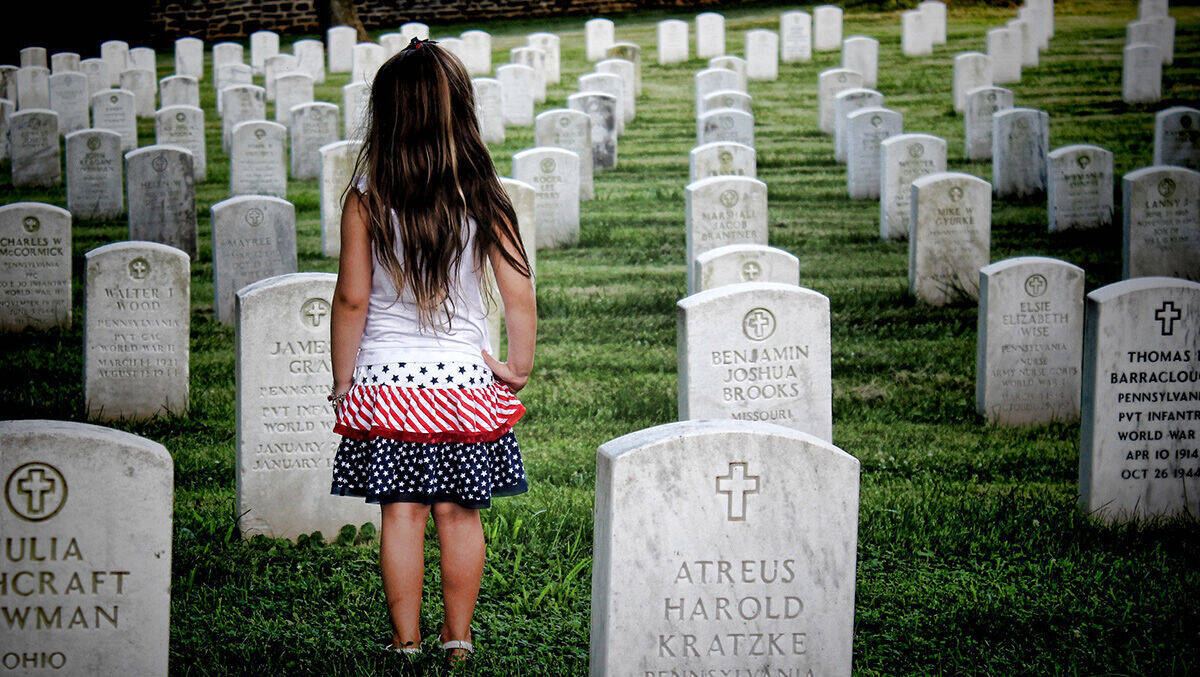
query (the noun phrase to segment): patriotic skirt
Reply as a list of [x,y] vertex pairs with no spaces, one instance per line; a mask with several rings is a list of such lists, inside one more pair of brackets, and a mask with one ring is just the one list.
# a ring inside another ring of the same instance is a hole
[[416,502],[428,504],[447,500],[472,509],[489,508],[491,497],[521,494],[528,489],[520,452],[512,427],[526,410],[507,385],[495,380],[489,367],[482,362],[396,362],[357,366],[349,393],[338,410],[334,432],[343,436],[335,457],[331,494],[364,497],[369,503]]

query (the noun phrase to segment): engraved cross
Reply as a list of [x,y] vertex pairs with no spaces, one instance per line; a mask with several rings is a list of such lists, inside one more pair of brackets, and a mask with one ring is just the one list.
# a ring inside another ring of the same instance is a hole
[[1182,317],[1182,313],[1180,309],[1176,308],[1172,301],[1164,301],[1162,307],[1155,311],[1155,319],[1161,323],[1162,328],[1161,332],[1163,336],[1169,336],[1173,335],[1173,328],[1174,322]]
[[45,495],[53,491],[56,483],[53,479],[47,479],[44,470],[39,468],[32,468],[25,478],[18,480],[17,485],[18,492],[27,496],[29,514],[41,514],[45,508]]
[[314,327],[319,325],[326,312],[325,308],[322,304],[312,303],[310,306],[306,313],[306,314],[311,320]]
[[761,336],[764,332],[765,327],[769,324],[769,321],[762,312],[754,312],[747,321],[747,323],[754,331],[756,336]]
[[131,264],[131,268],[138,279],[140,279],[145,276],[147,267],[145,263],[141,261],[135,261]]
[[746,521],[746,495],[759,492],[759,475],[747,475],[747,462],[730,462],[728,474],[716,477],[716,492],[722,494],[726,494],[728,499],[727,512],[727,519],[731,521]]

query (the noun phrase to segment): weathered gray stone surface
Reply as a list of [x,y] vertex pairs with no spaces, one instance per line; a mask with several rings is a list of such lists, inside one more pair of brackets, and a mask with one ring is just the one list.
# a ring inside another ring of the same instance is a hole
[[1176,106],[1158,112],[1155,117],[1154,160],[1155,165],[1175,165],[1187,167],[1194,170],[1200,170],[1200,109],[1183,106]]
[[992,160],[993,144],[993,115],[997,112],[1013,108],[1013,91],[1004,88],[987,86],[974,89],[967,92],[966,109],[964,117],[965,157],[971,160]]
[[369,123],[370,95],[369,85],[359,82],[353,82],[342,87],[343,94],[342,99],[343,135],[346,140],[363,140]]
[[[16,674],[123,675],[168,675],[168,656],[172,545],[173,461],[167,450],[156,442],[121,431],[75,422],[40,420],[0,421],[0,474],[7,479],[8,504],[0,510],[0,529],[9,544],[9,556],[0,572],[8,581],[10,612],[29,613],[27,622],[6,626],[0,647]],[[37,611],[51,616],[46,623],[33,622]]]
[[36,46],[30,46],[19,49],[19,61],[20,67],[24,67],[35,66],[44,68],[48,66],[47,57],[47,51],[44,47]]
[[617,140],[618,118],[618,99],[610,94],[591,92],[571,94],[567,98],[568,108],[586,113],[591,121],[591,133],[593,168],[596,172],[615,168],[618,160]]
[[752,114],[736,109],[715,109],[700,115],[697,121],[697,145],[703,145],[708,143],[725,141],[743,144],[754,148],[754,119]]
[[162,108],[178,105],[200,107],[199,87],[197,78],[187,75],[173,75],[160,79],[159,84],[160,104]]
[[1079,418],[1080,403],[1084,276],[1083,269],[1058,259],[1034,256],[1007,259],[985,266],[979,272],[979,302],[976,374],[976,410],[990,422],[1005,425],[1039,425],[1057,421],[1074,422]]
[[621,78],[620,100],[624,118],[626,122],[631,121],[636,116],[636,67],[633,62],[623,59],[605,59],[595,64],[595,68],[598,73],[615,75]]
[[108,244],[85,254],[84,363],[85,410],[90,420],[145,419],[187,412],[189,390],[190,262],[186,252],[156,242],[132,241]]
[[250,64],[256,74],[264,74],[266,61],[279,53],[279,35],[271,31],[261,30],[250,34]]
[[137,68],[130,68],[120,73],[119,80],[119,88],[127,91],[133,94],[135,115],[139,118],[152,118],[156,109],[157,80],[154,71]]
[[289,126],[290,142],[290,173],[293,178],[304,179],[319,179],[321,165],[320,148],[336,141],[340,140],[339,109],[337,105],[325,102],[310,102],[294,106],[291,110],[291,118]]
[[184,37],[176,40],[174,46],[175,74],[192,77],[198,81],[204,77],[204,42],[196,37]]
[[122,150],[129,151],[138,147],[137,126],[133,95],[125,90],[106,90],[92,94],[91,102],[92,110],[92,123],[94,128],[110,130],[120,134],[122,141]]
[[906,56],[922,56],[932,54],[933,46],[931,26],[928,25],[928,18],[920,9],[901,12],[901,52]]
[[593,675],[732,675],[748,664],[771,667],[771,674],[847,676],[851,671],[859,485],[859,460],[822,440],[778,426],[734,421],[688,421],[641,430],[606,443],[598,449],[592,580],[590,659]]
[[997,85],[1021,82],[1021,63],[1022,59],[1020,34],[1009,26],[989,28],[986,34],[987,51],[992,67],[993,83]]
[[991,185],[977,177],[955,172],[944,172],[924,176],[915,180],[912,185],[909,249],[909,290],[918,300],[934,305],[940,305],[968,298],[978,298],[978,270],[990,261]]
[[756,152],[754,148],[734,142],[721,141],[701,145],[692,149],[689,154],[690,182],[710,177],[726,175],[756,177]]
[[17,109],[22,110],[50,109],[49,79],[52,71],[43,66],[31,66],[20,67],[16,74],[17,96]]
[[49,76],[49,87],[50,108],[59,115],[59,134],[63,136],[74,131],[90,127],[88,84],[86,75],[78,72],[62,72]]
[[57,186],[62,181],[57,113],[46,109],[26,109],[13,114],[9,118],[9,136],[11,147],[12,186],[17,188]]
[[695,102],[695,112],[698,117],[703,111],[702,104],[706,97],[716,92],[723,91],[745,91],[736,72],[726,68],[709,68],[698,71],[693,77],[693,82]]
[[129,47],[126,42],[118,40],[110,40],[100,44],[100,54],[107,67],[107,86],[112,87],[118,85],[120,73],[128,68],[131,64],[129,57]]
[[904,128],[901,113],[883,108],[863,108],[847,116],[846,135],[847,163],[847,184],[849,196],[853,199],[876,199],[880,197],[881,174],[881,143],[889,137],[901,134]]
[[324,43],[314,39],[302,39],[293,43],[293,53],[297,60],[300,71],[310,76],[315,84],[325,83],[325,52]]
[[1174,278],[1144,277],[1111,284],[1087,294],[1084,345],[1079,491],[1081,508],[1104,522],[1125,521],[1186,513],[1194,518],[1200,511],[1200,464],[1196,452],[1200,421],[1194,414],[1196,385],[1200,374],[1200,351],[1196,350],[1200,327],[1200,284]]
[[532,90],[534,103],[543,103],[546,99],[546,88],[545,65],[546,55],[544,51],[533,46],[525,45],[512,48],[510,52],[510,63],[528,66],[533,69],[532,80]]
[[620,59],[632,62],[635,67],[634,71],[635,85],[635,94],[639,96],[642,94],[642,83],[641,66],[642,62],[641,49],[637,44],[626,42],[615,42],[606,51],[604,59]]
[[904,240],[908,239],[911,214],[911,186],[913,181],[922,176],[947,171],[947,144],[943,138],[925,134],[899,134],[886,139],[880,144],[881,162],[880,207],[880,237],[884,240]]
[[88,129],[75,132],[66,137],[66,176],[68,209],[75,218],[90,220],[116,219],[125,212],[124,166],[120,134],[106,130]]
[[252,194],[286,197],[287,185],[286,160],[286,128],[278,123],[263,121],[249,121],[238,124],[232,133],[230,164],[230,193],[234,196]]
[[847,116],[856,111],[865,108],[881,108],[884,104],[884,96],[876,90],[864,88],[851,88],[839,92],[834,98],[834,138],[835,158],[838,162],[845,163],[847,155],[848,127]]
[[199,107],[179,105],[160,108],[155,114],[156,143],[160,145],[173,145],[185,148],[192,153],[194,180],[201,183],[207,177],[207,159],[204,111]]
[[549,110],[539,114],[535,119],[535,145],[564,148],[573,152],[579,157],[579,200],[591,200],[594,195],[594,162],[592,156],[591,129],[591,119],[587,114],[580,111],[563,108]]
[[464,62],[472,76],[488,76],[492,71],[491,46],[491,37],[489,33],[479,30],[469,30],[463,32],[460,36],[464,44],[464,49],[467,57]]
[[824,132],[831,135],[835,133],[834,101],[837,94],[848,89],[859,88],[863,86],[863,77],[861,73],[843,68],[832,68],[821,72],[818,77],[818,112],[819,128]]
[[125,154],[125,172],[127,179],[128,218],[130,239],[162,243],[180,249],[193,258],[197,255],[197,219],[196,215],[193,161],[190,151],[179,146],[155,145],[141,148]]
[[1114,195],[1113,156],[1111,152],[1098,146],[1079,144],[1059,148],[1049,153],[1047,159],[1049,178],[1047,193],[1049,232],[1079,228],[1094,228],[1112,225]]
[[692,182],[685,189],[686,260],[689,290],[696,288],[692,268],[694,260],[703,252],[730,244],[757,244],[764,245],[768,244],[767,189],[766,184],[756,179],[743,176],[715,176]]
[[476,115],[480,128],[481,136],[485,144],[492,145],[504,143],[505,138],[505,128],[503,114],[503,103],[500,82],[493,78],[480,77],[473,79]]
[[677,343],[679,386],[679,415],[681,420],[726,419],[775,423],[806,432],[829,442],[832,434],[832,405],[829,298],[794,284],[748,282],[722,286],[693,294],[678,302]]
[[[557,34],[546,32],[536,32],[528,35],[527,40],[530,45],[542,50],[546,54],[545,67],[545,76],[547,84],[555,85],[561,83],[561,40]],[[490,71],[490,54],[489,57],[489,67],[486,69]]]
[[265,120],[266,110],[265,88],[253,85],[236,85],[225,88],[222,92],[222,139],[224,150],[228,153],[232,150],[233,131],[236,126],[244,122],[259,120]]
[[33,202],[17,202],[0,206],[0,331],[20,331],[26,328],[38,330],[54,327],[69,327],[71,323],[72,216],[69,212],[53,205]]
[[1122,84],[1123,99],[1127,103],[1153,103],[1162,99],[1162,54],[1159,44],[1138,43],[1125,46],[1123,53]]
[[700,105],[700,114],[723,108],[729,108],[743,111],[752,115],[753,111],[752,106],[753,102],[751,96],[743,92],[735,90],[718,90],[704,97]]
[[213,248],[213,278],[215,314],[219,322],[232,325],[235,320],[235,296],[238,290],[254,282],[274,276],[297,272],[297,257],[295,208],[291,203],[279,198],[267,196],[247,195],[227,199],[212,206],[211,213]]
[[291,121],[291,111],[296,106],[313,102],[313,80],[311,76],[301,72],[293,72],[278,76],[275,80],[276,93],[274,110],[276,122],[288,126]]
[[616,102],[616,111],[615,115],[616,131],[618,135],[623,133],[625,124],[630,118],[622,103],[624,96],[624,88],[620,77],[610,73],[591,73],[579,76],[578,80],[580,93],[603,93],[613,96]]
[[732,55],[723,55],[710,58],[708,64],[708,68],[722,68],[734,71],[738,78],[739,83],[738,88],[742,91],[748,91],[748,77],[747,73],[748,67],[746,60],[741,57]]
[[1200,173],[1186,168],[1167,166],[1151,166],[1128,173],[1123,178],[1123,236],[1122,241],[1123,277],[1164,276],[1200,281]]
[[1047,179],[1047,155],[1049,151],[1049,117],[1046,112],[1027,108],[1014,108],[994,113],[992,117],[993,129],[993,183],[996,196],[1000,198],[1026,199],[1045,194]]
[[990,58],[984,53],[971,51],[957,54],[954,59],[953,82],[954,103],[955,111],[963,114],[966,110],[968,92],[978,87],[989,87],[993,85],[992,72]]
[[726,285],[747,282],[772,282],[786,284],[799,284],[799,260],[789,252],[774,247],[750,244],[721,246],[698,255],[693,263],[693,278],[697,284],[697,292]]

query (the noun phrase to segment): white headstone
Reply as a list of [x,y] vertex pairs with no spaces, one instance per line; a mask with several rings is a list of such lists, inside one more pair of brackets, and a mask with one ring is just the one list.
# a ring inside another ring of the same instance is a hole
[[988,422],[1005,425],[1042,425],[1055,421],[1074,422],[1079,418],[1080,404],[1084,269],[1057,259],[1035,256],[1023,256],[1004,260],[982,267],[979,272],[979,302],[976,368],[976,409]]
[[901,13],[902,26],[901,43],[901,51],[906,56],[923,56],[932,54],[933,47],[931,26],[928,25],[928,17],[921,10],[908,10]]
[[202,40],[192,37],[184,37],[176,40],[174,46],[175,74],[193,77],[198,81],[204,78],[204,44]]
[[970,90],[980,87],[991,87],[993,83],[990,58],[981,52],[964,52],[956,55],[954,60],[953,81],[954,105],[956,113],[964,113],[966,109],[967,94]]
[[[500,183],[511,203],[518,221],[517,225],[531,269],[535,271],[536,278],[537,262],[535,210],[536,190],[528,184],[508,177],[500,177]],[[501,331],[492,332],[492,337],[498,341]],[[497,351],[492,355],[499,355],[498,346]],[[501,325],[503,319],[501,315]]]
[[947,167],[947,145],[944,139],[932,135],[911,133],[892,136],[880,143],[881,163],[880,206],[880,237],[884,240],[905,240],[909,236],[911,213],[911,185],[916,179],[929,174],[945,172]]
[[491,37],[489,33],[479,30],[469,30],[462,32],[461,37],[467,57],[466,64],[469,73],[473,76],[481,76],[490,74],[492,70],[491,63]]
[[978,299],[978,271],[990,261],[991,185],[977,177],[955,172],[945,172],[923,176],[915,180],[912,186],[909,246],[909,291],[920,301],[934,305],[941,305],[965,298]]
[[753,105],[752,97],[745,93],[737,90],[717,90],[705,96],[700,105],[700,115],[717,109],[730,108],[753,114]]
[[314,83],[323,83],[325,79],[325,53],[324,43],[314,39],[304,39],[294,42],[293,47],[293,53],[297,60],[300,72],[310,75]]
[[507,64],[496,68],[496,78],[500,83],[504,122],[506,126],[530,126],[533,121],[535,72],[531,67],[517,64]]
[[1013,108],[1013,91],[1004,88],[992,86],[984,86],[967,91],[964,121],[964,155],[969,160],[982,161],[992,159],[993,147],[993,114]]
[[806,62],[811,60],[813,48],[812,18],[810,14],[803,11],[795,10],[781,13],[780,18],[779,38],[780,42],[780,60],[784,63]]
[[1173,64],[1174,58],[1174,49],[1176,26],[1176,22],[1174,18],[1168,16],[1166,17],[1156,17],[1153,21],[1159,24],[1159,46],[1164,65],[1169,65]]
[[[249,65],[240,63],[222,65],[214,69],[214,87],[216,91],[217,114],[223,117],[224,113],[224,104],[223,95],[226,88],[239,85],[253,85],[253,71]],[[264,107],[265,105],[265,88],[263,88],[264,96]]]
[[240,43],[232,42],[220,42],[213,45],[212,50],[212,71],[215,77],[218,68],[228,65],[244,64],[244,48]]
[[132,68],[120,73],[119,80],[120,89],[130,92],[134,98],[134,108],[136,116],[140,118],[153,118],[156,108],[157,82],[154,71]]
[[114,132],[98,129],[87,129],[74,132],[66,137],[66,176],[68,209],[75,218],[83,220],[105,220],[119,218],[125,212],[123,160],[120,135]]
[[1021,64],[1023,69],[1037,67],[1040,61],[1039,57],[1038,40],[1029,22],[1018,18],[1010,20],[1006,24],[1010,29],[1016,32],[1021,54]]
[[831,135],[835,133],[835,114],[834,103],[837,94],[848,89],[863,87],[863,77],[861,73],[843,68],[834,68],[822,71],[818,78],[818,114],[819,128],[824,132]]
[[351,75],[351,82],[363,82],[370,84],[379,68],[389,57],[384,47],[377,43],[357,43],[353,49],[353,61]]
[[779,53],[779,35],[773,31],[762,29],[756,29],[746,32],[745,41],[745,51],[747,63],[747,76],[749,80],[766,81],[772,81],[778,79]]
[[48,66],[47,59],[47,52],[46,48],[38,46],[31,46],[19,49],[19,57],[20,67],[24,67],[35,66],[44,68]]
[[687,288],[691,290],[696,288],[692,267],[696,258],[706,251],[730,244],[757,244],[764,245],[768,244],[767,187],[762,181],[744,176],[714,176],[689,183],[685,189],[685,233],[687,278]]
[[703,12],[695,16],[696,46],[696,57],[701,58],[719,56],[725,54],[725,21],[723,15],[713,12]]
[[271,31],[256,31],[250,35],[250,53],[251,59],[250,64],[256,74],[265,73],[266,60],[279,54],[279,35]]
[[774,425],[730,421],[689,421],[642,430],[606,443],[598,449],[592,580],[590,661],[594,675],[733,675],[750,664],[762,667],[756,674],[787,675],[847,675],[851,673],[859,490],[859,460],[822,440]]
[[80,72],[80,54],[73,52],[59,52],[51,55],[50,61],[52,74],[56,74],[66,72]]
[[689,154],[689,183],[713,176],[746,176],[752,178],[756,178],[756,150],[752,147],[734,142],[719,141],[705,144],[693,148]]
[[619,103],[617,98],[609,94],[597,92],[571,94],[567,98],[568,108],[586,113],[591,118],[591,130],[593,169],[600,171],[616,168],[618,158],[617,138]]
[[[542,50],[546,54],[545,63],[545,77],[547,84],[559,84],[561,80],[561,48],[559,36],[546,32],[536,32],[526,36],[530,45]],[[489,58],[488,70],[490,71],[490,56]]]
[[85,410],[90,420],[145,419],[187,412],[189,395],[190,263],[186,252],[157,242],[127,241],[102,246],[85,253],[84,360]]
[[931,33],[932,43],[936,45],[945,44],[947,40],[947,5],[937,0],[924,0],[918,4],[918,8],[924,15],[926,19],[926,26]]
[[1194,520],[1200,508],[1200,468],[1197,464],[1197,441],[1200,436],[1200,419],[1194,414],[1195,391],[1200,372],[1197,338],[1200,333],[1200,284],[1175,278],[1145,277],[1103,286],[1087,295],[1083,358],[1082,411],[1079,474],[1080,506],[1090,515],[1108,523],[1186,514]]
[[342,98],[343,134],[344,138],[350,140],[363,139],[369,124],[370,94],[370,86],[361,82],[352,82],[342,87]]
[[878,60],[879,42],[874,38],[862,36],[855,36],[844,40],[842,50],[842,68],[862,74],[864,87],[871,88],[876,87],[878,78]]
[[697,120],[697,146],[720,141],[729,141],[749,146],[754,147],[754,116],[738,109],[716,109],[702,114]]
[[51,74],[50,69],[40,66],[25,66],[18,69],[16,78],[18,99],[17,104],[18,110],[50,109],[49,79]]
[[353,55],[353,48],[357,41],[357,32],[354,28],[349,26],[340,25],[329,28],[326,32],[326,49],[328,60],[328,72],[333,73],[348,73],[352,71]]
[[591,118],[584,112],[563,108],[546,111],[535,117],[535,144],[539,146],[563,148],[576,154],[579,159],[579,200],[591,200],[594,195],[592,146],[591,139]]
[[119,81],[119,75],[131,65],[129,58],[129,47],[126,42],[118,40],[110,40],[100,44],[100,54],[107,67],[107,82],[109,87],[116,86]]
[[97,92],[108,88],[107,66],[103,60],[98,58],[91,58],[80,61],[80,72],[83,72],[88,78],[88,82],[89,98]]
[[831,51],[840,48],[843,38],[843,12],[841,8],[829,5],[823,5],[814,8],[812,13],[814,25],[814,39],[813,44],[815,51]]
[[1183,167],[1165,166],[1150,166],[1125,174],[1122,181],[1123,201],[1122,275],[1126,278],[1153,276],[1165,276],[1200,281],[1200,173]]
[[358,140],[337,141],[319,149],[321,159],[320,192],[322,249],[325,256],[336,257],[340,252],[340,224],[344,202],[343,196],[352,178],[355,163],[362,146],[362,141]]
[[1157,44],[1139,43],[1126,46],[1123,53],[1122,86],[1123,98],[1126,103],[1151,103],[1159,101],[1162,97],[1162,61],[1160,48]]
[[127,192],[129,239],[156,242],[180,249],[192,257],[197,256],[197,219],[196,214],[193,161],[190,151],[180,146],[152,145],[125,154],[125,174],[127,178]]
[[252,120],[238,124],[232,133],[230,161],[230,194],[235,196],[252,194],[286,197],[287,185],[286,139],[287,131],[284,126],[273,122]]
[[129,50],[129,69],[149,71],[151,74],[151,81],[156,83],[158,79],[157,68],[157,57],[154,49],[147,47],[136,47]]
[[689,57],[689,27],[685,21],[672,19],[657,22],[657,42],[658,62],[661,66],[687,61]]
[[1028,108],[1014,108],[993,113],[993,181],[996,197],[1022,199],[1044,195],[1047,181],[1047,155],[1049,151],[1049,117],[1047,112]]
[[1061,147],[1049,153],[1047,157],[1049,176],[1047,191],[1049,232],[1054,232],[1071,229],[1084,229],[1106,227],[1113,223],[1114,179],[1113,153],[1097,146],[1080,144]]
[[1183,166],[1200,171],[1200,110],[1192,107],[1176,106],[1158,112],[1155,117],[1154,156],[1154,164]]
[[117,132],[121,137],[123,150],[134,150],[138,144],[134,97],[130,92],[123,90],[110,90],[106,89],[92,95],[91,99],[93,128]]
[[339,140],[339,109],[335,104],[324,102],[309,102],[292,107],[289,129],[290,139],[290,174],[293,178],[314,180],[319,178],[321,166],[320,148]]
[[738,79],[738,84],[736,88],[742,91],[748,91],[748,65],[745,59],[737,56],[726,55],[709,58],[708,68],[721,68],[730,70],[734,72]]
[[605,58],[608,48],[615,43],[615,25],[611,20],[602,18],[592,18],[585,23],[585,36],[586,58],[591,63]]
[[457,58],[461,62],[465,64],[464,60],[466,56],[465,46],[462,40],[456,37],[444,37],[437,40],[438,44],[445,50]]
[[235,296],[237,291],[250,284],[267,278],[297,271],[296,219],[294,206],[285,200],[271,196],[247,195],[227,199],[211,206],[214,306],[216,318],[223,324],[233,324],[235,320]]
[[60,207],[36,202],[14,202],[0,206],[0,330],[10,332],[31,328],[35,330],[70,326],[72,318],[72,214]]
[[992,66],[993,83],[999,85],[1019,82],[1021,78],[1021,41],[1019,33],[1008,27],[996,27],[988,30],[986,34],[987,52]]
[[1138,15],[1139,19],[1144,19],[1165,16],[1169,16],[1169,0],[1139,0],[1138,5]]
[[847,117],[846,149],[847,153],[847,186],[850,199],[876,199],[880,198],[881,178],[881,145],[884,139],[903,133],[903,119],[901,113],[883,108],[876,107],[860,109]]
[[530,46],[520,46],[510,49],[510,62],[527,66],[532,69],[533,99],[535,103],[546,102],[546,87],[545,66],[546,56],[545,52],[538,48]]
[[0,512],[0,526],[10,549],[0,574],[7,582],[10,619],[2,642],[6,665],[17,674],[168,675],[174,475],[171,456],[161,444],[121,431],[75,422],[36,420],[0,422],[0,472],[6,479],[7,506]]
[[279,77],[292,73],[300,72],[298,59],[292,54],[281,53],[268,58],[264,66],[264,81],[267,101],[276,101],[276,85]]
[[835,158],[838,162],[845,163],[847,157],[848,135],[848,126],[847,119],[850,114],[864,108],[883,107],[884,97],[881,93],[872,89],[862,88],[853,88],[839,92],[834,98],[834,136]]
[[616,75],[621,79],[621,90],[620,103],[625,121],[630,121],[636,116],[636,65],[631,61],[613,58],[601,60],[594,65],[597,73]]
[[831,352],[829,298],[819,293],[790,283],[748,282],[725,285],[693,294],[678,302],[677,345],[680,420],[721,419],[776,423],[830,441],[832,434]]
[[428,40],[430,36],[429,25],[419,22],[408,22],[401,25],[400,30],[405,39],[406,44],[414,37],[423,40]]
[[223,148],[228,155],[232,148],[233,131],[239,124],[250,121],[265,120],[266,100],[264,87],[246,84],[228,87],[222,91],[222,136]]
[[156,114],[156,144],[180,146],[191,152],[194,179],[197,183],[206,181],[207,163],[204,111],[199,107],[181,105],[161,108]]
[[715,92],[722,91],[745,91],[736,73],[730,69],[722,68],[709,68],[701,70],[694,74],[693,81],[695,104],[695,112],[698,117],[703,111],[703,102],[706,97]]
[[89,110],[89,102],[87,76],[78,72],[62,72],[50,76],[49,81],[50,108],[59,115],[59,133],[64,136],[69,133],[90,127]]
[[635,93],[639,97],[642,93],[641,56],[641,50],[639,46],[635,44],[626,42],[618,42],[609,47],[605,55],[605,59],[620,59],[634,63]]
[[184,75],[173,75],[161,79],[159,83],[160,101],[162,108],[178,105],[200,107],[199,85],[195,77]]
[[513,154],[512,167],[514,178],[533,186],[536,192],[535,209],[536,247],[541,248],[558,248],[577,244],[579,239],[579,157],[569,150],[552,147],[536,147]]
[[693,277],[697,285],[697,292],[722,286],[747,282],[768,282],[799,285],[799,260],[793,255],[781,249],[758,244],[739,244],[719,247],[700,254],[693,262]]
[[29,109],[12,114],[9,118],[9,137],[11,145],[11,155],[12,184],[14,188],[49,187],[61,184],[62,178],[60,160],[60,151],[57,114],[52,111],[43,109]]
[[482,140],[489,145],[502,144],[505,139],[505,133],[501,84],[495,78],[473,78],[473,84],[476,116],[479,124]]
[[291,119],[291,112],[294,107],[304,104],[312,103],[314,99],[313,80],[310,76],[304,73],[295,72],[281,75],[275,79],[276,96],[274,109],[275,115],[275,121],[286,126],[290,125]]
[[326,397],[331,374],[330,335],[330,312],[336,275],[325,273],[294,273],[263,280],[241,289],[237,294],[236,363],[237,516],[243,538],[259,534],[273,538],[295,538],[318,530],[328,540],[335,538],[343,525],[379,524],[379,508],[360,499],[329,495],[333,461],[340,438],[331,431],[335,416]]
[[631,111],[627,111],[622,104],[625,94],[624,84],[620,76],[609,73],[588,73],[578,77],[579,89],[580,93],[590,93],[597,92],[611,95],[617,100],[616,111],[617,134],[623,133],[625,122],[632,119]]

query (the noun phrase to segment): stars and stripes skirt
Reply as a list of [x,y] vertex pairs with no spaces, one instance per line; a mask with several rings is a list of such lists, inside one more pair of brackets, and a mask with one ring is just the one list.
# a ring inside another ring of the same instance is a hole
[[370,503],[415,502],[426,504],[448,501],[473,509],[488,508],[492,497],[524,493],[528,488],[519,447],[512,428],[526,409],[506,385],[496,380],[484,362],[396,362],[356,366],[350,391],[338,410],[334,432],[343,436],[334,460],[331,494],[363,497]]

